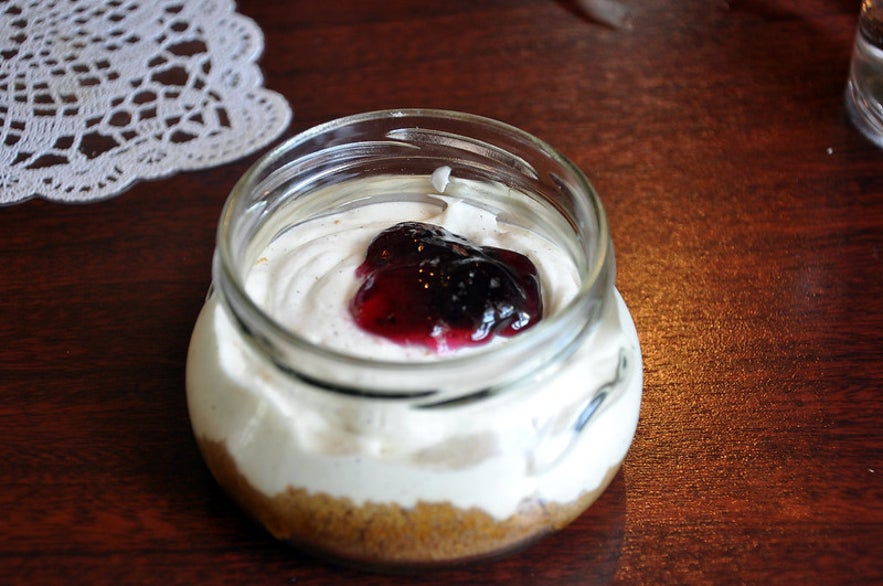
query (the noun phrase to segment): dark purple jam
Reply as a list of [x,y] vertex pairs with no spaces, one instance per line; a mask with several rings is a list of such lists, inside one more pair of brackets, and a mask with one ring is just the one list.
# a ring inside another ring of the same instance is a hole
[[355,272],[362,281],[349,309],[360,328],[404,345],[421,345],[438,352],[487,343],[495,336],[512,336],[536,324],[542,318],[542,301],[538,274],[535,265],[525,256],[516,252],[493,247],[481,247],[438,226],[416,222],[403,222],[383,231],[370,244],[365,259]]

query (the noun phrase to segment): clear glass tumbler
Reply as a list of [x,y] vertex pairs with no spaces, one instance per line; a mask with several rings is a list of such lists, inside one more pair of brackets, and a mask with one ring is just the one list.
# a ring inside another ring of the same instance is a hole
[[870,140],[883,148],[883,0],[863,0],[850,68],[850,74],[846,92],[846,107],[853,124]]

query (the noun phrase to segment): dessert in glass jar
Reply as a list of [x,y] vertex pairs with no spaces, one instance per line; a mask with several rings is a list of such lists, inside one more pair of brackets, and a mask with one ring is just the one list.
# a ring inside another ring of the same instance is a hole
[[614,254],[601,202],[581,171],[547,144],[507,124],[462,113],[428,110],[393,110],[350,116],[306,131],[267,154],[235,185],[219,224],[211,290],[193,332],[187,366],[188,405],[195,437],[211,472],[237,502],[277,538],[336,560],[382,568],[434,566],[492,558],[514,551],[569,523],[599,497],[619,469],[636,430],[642,391],[641,356],[635,326],[614,284]]

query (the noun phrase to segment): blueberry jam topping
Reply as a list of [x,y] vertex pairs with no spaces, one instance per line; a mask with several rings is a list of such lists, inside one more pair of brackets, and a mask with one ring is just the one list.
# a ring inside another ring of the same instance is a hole
[[438,352],[489,342],[495,335],[511,336],[536,324],[542,317],[542,302],[538,273],[530,259],[520,253],[495,247],[481,247],[438,226],[416,222],[402,222],[380,233],[370,244],[364,261],[355,272],[362,282],[349,307],[355,321],[363,329],[403,345],[421,345]]

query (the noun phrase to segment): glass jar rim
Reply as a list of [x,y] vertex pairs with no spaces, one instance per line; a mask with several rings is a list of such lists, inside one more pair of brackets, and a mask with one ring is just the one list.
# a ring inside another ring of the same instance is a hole
[[[249,168],[234,186],[224,205],[218,227],[214,267],[216,285],[223,281],[223,299],[229,305],[234,305],[237,318],[248,323],[250,332],[257,329],[273,339],[322,359],[351,367],[419,374],[439,368],[452,369],[474,366],[487,360],[488,356],[515,355],[530,347],[540,347],[554,339],[564,324],[578,322],[586,310],[599,281],[609,278],[611,289],[615,273],[611,240],[606,215],[600,198],[583,172],[573,163],[546,142],[519,128],[491,118],[456,111],[439,109],[408,108],[371,111],[338,118],[312,127],[284,141],[265,154]],[[533,327],[507,340],[505,344],[482,348],[460,355],[442,356],[432,361],[380,360],[356,355],[319,345],[281,325],[253,301],[245,291],[244,280],[237,270],[231,249],[232,227],[242,199],[260,184],[266,172],[285,158],[289,152],[317,137],[344,127],[373,120],[400,119],[451,120],[504,133],[510,137],[525,143],[561,168],[573,179],[589,210],[594,216],[596,231],[591,242],[581,242],[580,247],[587,257],[585,267],[579,269],[580,286],[575,296],[559,311],[542,319]]]

